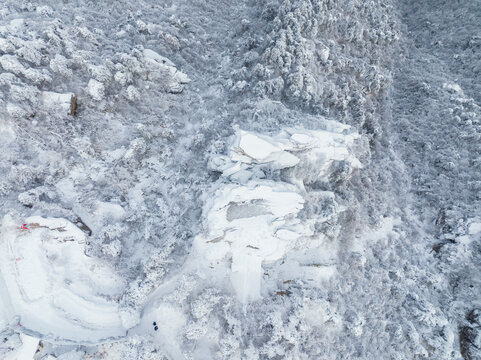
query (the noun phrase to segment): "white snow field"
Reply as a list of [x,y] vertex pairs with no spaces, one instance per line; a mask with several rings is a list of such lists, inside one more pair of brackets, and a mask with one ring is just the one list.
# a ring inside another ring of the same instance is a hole
[[22,228],[21,221],[16,221],[8,215],[3,218],[1,226],[0,280],[2,284],[0,292],[1,326],[9,324],[26,333],[34,334],[44,339],[61,343],[95,343],[125,335],[126,331],[120,317],[116,297],[124,288],[124,282],[109,265],[86,255],[86,236],[81,230],[67,220],[58,218],[45,218],[34,216],[25,220],[27,230]]
[[[301,213],[304,207],[305,193],[304,184],[319,181],[327,181],[333,170],[332,165],[334,161],[344,161],[349,167],[350,171],[361,167],[361,163],[353,153],[353,144],[360,135],[348,130],[350,127],[333,121],[326,123],[326,130],[318,131],[299,129],[285,129],[273,136],[264,135],[238,129],[232,141],[228,156],[219,156],[212,159],[210,166],[223,174],[212,194],[207,196],[203,211],[205,232],[195,239],[195,250],[199,257],[207,260],[211,268],[223,261],[231,263],[229,276],[239,300],[243,303],[261,298],[262,265],[272,263],[284,257],[290,251],[296,249],[320,253],[320,258],[330,258],[330,263],[327,267],[319,267],[315,278],[334,273],[332,267],[336,252],[323,234],[315,234],[313,221],[305,218]],[[266,179],[263,169],[277,170],[290,169],[283,180]],[[326,190],[322,196],[332,198],[335,208],[334,194]]]
[[23,334],[20,334],[21,345],[17,347],[14,351],[7,353],[5,360],[30,360],[34,359],[33,355],[35,354],[39,344],[39,339],[34,337]]

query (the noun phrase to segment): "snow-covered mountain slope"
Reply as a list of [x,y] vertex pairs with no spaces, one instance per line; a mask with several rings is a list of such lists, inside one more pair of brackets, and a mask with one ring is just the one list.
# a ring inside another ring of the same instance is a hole
[[480,314],[479,162],[480,146],[479,1],[306,0],[218,1],[204,0],[91,2],[4,0],[0,5],[0,214],[3,223],[0,236],[0,358],[28,357],[55,359],[478,359],[481,329]]

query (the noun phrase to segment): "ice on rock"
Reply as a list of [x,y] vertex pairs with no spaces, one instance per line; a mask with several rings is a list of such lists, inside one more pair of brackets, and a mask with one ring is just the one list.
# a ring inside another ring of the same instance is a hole
[[0,241],[4,250],[0,255],[0,299],[1,317],[0,322],[13,324],[18,319],[24,329],[41,335],[45,338],[59,342],[89,343],[124,336],[127,329],[123,327],[117,303],[114,299],[123,291],[125,284],[109,265],[85,254],[87,238],[81,230],[65,219],[55,218],[30,217],[25,220],[27,230],[20,227],[20,221],[15,221],[9,216],[5,216],[2,222]]
[[[261,298],[263,266],[279,260],[300,246],[304,249],[313,248],[322,253],[322,234],[315,234],[314,221],[302,215],[306,200],[306,194],[302,182],[308,179],[316,179],[321,178],[327,181],[332,169],[332,164],[341,161],[348,163],[351,171],[362,166],[353,153],[352,147],[359,134],[344,134],[348,127],[338,123],[328,122],[327,130],[315,131],[300,129],[285,129],[276,135],[270,136],[237,129],[231,143],[228,156],[218,156],[211,159],[209,167],[222,173],[218,185],[206,201],[203,211],[206,231],[195,239],[195,248],[213,269],[223,262],[230,263],[230,280],[239,300],[243,303]],[[264,168],[277,169],[293,168],[295,175],[291,183],[266,179]],[[333,267],[322,269],[323,277],[332,276]],[[326,191],[326,196],[331,194],[335,210],[340,210],[335,205],[334,194]],[[321,272],[305,268],[301,273],[310,271]],[[333,249],[325,249],[332,255]],[[316,218],[318,222],[328,219]]]

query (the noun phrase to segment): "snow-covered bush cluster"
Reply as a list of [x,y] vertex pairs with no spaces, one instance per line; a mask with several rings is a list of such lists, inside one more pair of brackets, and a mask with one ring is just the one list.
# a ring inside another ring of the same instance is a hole
[[472,270],[480,260],[480,255],[481,223],[479,217],[471,218],[456,218],[457,212],[453,211],[442,211],[436,222],[438,234],[436,241],[431,248],[436,260],[436,268],[442,276],[448,280],[448,298],[444,305],[453,319],[457,321],[460,351],[465,359],[475,359],[481,356],[480,346],[481,330],[479,315],[480,307],[476,300],[480,282],[479,277]]
[[[110,19],[103,17],[97,26],[92,26],[94,10],[67,18],[68,8],[55,6],[39,6],[34,3],[20,3],[3,4],[0,32],[1,106],[2,125],[0,132],[3,154],[0,166],[5,175],[0,181],[0,191],[3,196],[2,204],[6,212],[14,210],[19,215],[26,211],[48,216],[62,216],[74,222],[83,221],[93,234],[90,244],[92,254],[106,255],[119,261],[118,256],[131,256],[132,252],[121,247],[130,244],[130,250],[135,251],[136,228],[145,235],[153,245],[156,231],[150,228],[165,229],[173,213],[182,211],[166,204],[166,184],[157,184],[164,189],[148,188],[157,194],[151,203],[144,204],[144,186],[139,178],[150,178],[145,172],[154,171],[162,176],[172,176],[160,169],[173,153],[173,127],[161,117],[172,94],[180,94],[189,80],[170,60],[154,51],[143,47],[146,29],[131,11],[126,17],[130,18],[129,23],[122,24],[116,33],[107,34]],[[147,26],[149,38],[159,40],[160,26]],[[152,147],[161,149],[163,160],[152,157]],[[146,214],[160,208],[160,217],[156,220]],[[123,4],[118,4],[109,10],[119,13],[124,10]],[[139,100],[148,94],[154,105]],[[162,36],[173,39],[164,26]],[[141,256],[148,254],[149,248],[145,247]],[[76,109],[71,108],[75,97]]]
[[[246,53],[243,66],[236,75],[240,82],[247,82],[255,94],[281,100],[290,106],[325,115],[335,116],[339,120],[353,125],[372,135],[377,135],[380,130],[379,123],[379,108],[391,82],[390,63],[399,35],[393,8],[388,2],[352,0],[340,1],[295,1],[288,0],[267,3],[262,10],[259,20],[266,23],[266,34],[253,35],[246,47]],[[236,82],[235,86],[239,92],[241,87]],[[247,28],[256,26],[247,22]]]
[[[420,104],[410,111],[416,115],[427,112],[429,121],[424,121],[419,125],[424,129],[430,128],[436,135],[435,140],[428,140],[422,135],[422,131],[414,130],[413,123],[418,121],[413,119],[411,114],[403,114],[396,125],[402,132],[403,146],[411,150],[406,152],[406,160],[414,169],[413,187],[417,192],[422,193],[428,203],[437,205],[439,209],[460,211],[463,216],[468,216],[475,203],[480,204],[479,192],[481,184],[474,170],[479,168],[481,159],[479,157],[481,133],[481,122],[480,107],[473,98],[466,95],[458,84],[448,83],[440,83],[438,89],[432,88],[426,84],[419,84],[420,89],[413,89],[413,94],[419,91],[432,94],[430,103]],[[461,185],[457,192],[445,191]],[[440,103],[446,104],[442,109],[442,114],[439,113]],[[459,202],[460,197],[466,200]],[[421,157],[422,162],[418,161]]]

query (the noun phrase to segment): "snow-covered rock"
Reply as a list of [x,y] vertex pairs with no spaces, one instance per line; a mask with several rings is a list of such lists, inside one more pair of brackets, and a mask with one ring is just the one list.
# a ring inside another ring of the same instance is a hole
[[167,92],[174,93],[180,93],[184,90],[184,85],[190,82],[189,77],[184,73],[178,70],[173,62],[150,49],[144,49],[143,53],[144,57],[145,66],[148,72],[148,79],[152,81],[159,81],[164,83],[165,89]]
[[475,235],[481,232],[481,222],[472,222],[469,226],[469,231],[468,231],[470,235]]
[[[353,153],[352,146],[359,135],[354,133],[343,133],[349,128],[339,123],[330,122],[324,131],[313,131],[301,129],[285,129],[275,136],[270,136],[237,129],[230,146],[228,156],[218,156],[212,159],[209,166],[223,174],[212,194],[207,197],[203,211],[204,215],[205,232],[195,239],[195,249],[212,267],[216,267],[221,263],[230,262],[230,280],[239,300],[243,303],[261,298],[262,266],[277,261],[296,248],[309,249],[317,249],[316,254],[322,253],[324,235],[315,234],[314,221],[307,219],[301,214],[307,198],[303,183],[320,180],[327,181],[333,170],[332,165],[337,162],[345,162],[351,171],[362,166],[360,162]],[[289,178],[291,183],[266,179],[263,170],[267,168],[275,170],[291,168],[294,174]],[[333,273],[332,265],[318,270],[311,267],[302,271],[298,270],[299,274],[309,272],[310,277],[330,277]],[[324,197],[331,199],[333,211],[339,211],[332,192],[325,192]],[[332,264],[331,256],[334,252],[332,246],[324,251],[330,255],[325,257]],[[333,214],[324,218],[317,217],[316,221],[327,221]]]
[[210,263],[215,263],[225,258],[228,253],[232,256],[231,275],[232,284],[241,301],[253,300],[260,297],[260,282],[262,274],[262,264],[273,262],[283,257],[296,243],[299,238],[312,235],[312,230],[307,224],[303,224],[298,216],[303,207],[304,201],[303,197],[297,193],[293,185],[264,180],[265,181],[252,181],[245,185],[227,184],[219,189],[205,207],[208,230],[206,235],[200,236],[197,241],[200,251],[205,251],[205,257]]
[[59,342],[87,343],[124,336],[126,332],[119,314],[118,304],[115,300],[124,288],[124,282],[109,265],[86,255],[87,236],[81,230],[67,220],[58,218],[44,218],[36,216],[27,218],[24,226],[7,215],[2,220],[0,244],[3,250],[0,254],[0,310],[0,322],[42,335],[46,339]]
[[70,113],[70,108],[72,99],[75,95],[72,93],[59,93],[48,91],[43,91],[40,95],[41,102],[45,109],[50,112],[54,111],[59,113],[66,114]]
[[19,75],[23,74],[25,71],[25,67],[21,64],[17,58],[17,57],[10,55],[4,55],[0,56],[0,66],[6,71]]
[[230,147],[228,157],[218,157],[211,160],[211,167],[215,170],[220,171],[227,177],[249,168],[252,170],[266,168],[275,170],[289,168],[294,168],[295,177],[306,182],[323,181],[328,181],[328,176],[333,172],[332,165],[336,162],[345,162],[349,167],[349,173],[363,166],[353,153],[353,145],[360,136],[356,133],[344,133],[349,127],[339,123],[329,122],[326,130],[284,129],[274,136],[268,136],[238,129]]

